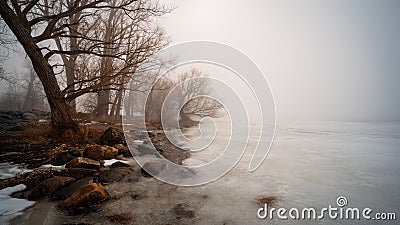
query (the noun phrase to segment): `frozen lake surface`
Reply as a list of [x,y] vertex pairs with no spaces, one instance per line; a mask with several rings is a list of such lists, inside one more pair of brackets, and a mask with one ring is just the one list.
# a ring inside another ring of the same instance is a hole
[[[302,224],[377,224],[378,221],[368,220],[322,220],[312,221],[306,220],[300,221],[290,220],[282,221],[275,217],[272,221],[257,219],[257,213],[258,205],[254,202],[255,198],[266,195],[277,196],[279,200],[275,207],[296,208],[312,207],[319,209],[332,205],[337,207],[336,200],[339,196],[345,196],[348,201],[348,207],[357,207],[361,209],[368,207],[377,212],[396,212],[398,218],[400,206],[400,123],[330,122],[299,122],[294,121],[283,124],[278,124],[272,149],[261,167],[253,173],[248,172],[248,166],[253,152],[247,151],[237,166],[225,176],[215,182],[199,187],[181,189],[187,193],[200,193],[209,195],[198,213],[202,223],[208,224]],[[223,144],[216,141],[214,145],[205,150],[195,153],[185,163],[189,165],[199,165],[207,162],[216,157],[224,148]],[[224,129],[221,120],[217,124],[221,134],[226,140],[230,139],[228,129]],[[251,136],[249,143],[250,147],[257,142],[256,136]],[[190,129],[186,134],[196,136],[198,129]],[[382,224],[396,224],[396,221],[381,221]],[[203,135],[207,135],[207,125],[203,131]],[[195,147],[189,145],[185,147]]]

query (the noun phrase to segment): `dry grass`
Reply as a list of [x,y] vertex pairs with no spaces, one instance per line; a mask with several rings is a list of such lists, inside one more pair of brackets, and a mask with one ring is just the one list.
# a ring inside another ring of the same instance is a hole
[[22,183],[26,185],[28,189],[33,187],[45,180],[54,176],[56,176],[60,174],[60,172],[55,170],[35,170],[35,171],[28,173],[21,174],[11,178],[0,180],[0,189],[17,185]]
[[80,148],[84,145],[90,143],[97,143],[101,135],[108,126],[102,127],[79,126],[78,131],[67,130],[63,134],[59,134],[58,131],[54,131],[50,125],[46,124],[20,131],[8,131],[0,133],[0,163],[7,162],[11,162],[19,164],[25,164],[30,168],[35,168],[41,165],[49,163],[52,157],[56,154],[60,152],[72,149]]
[[62,133],[61,134],[56,131],[51,131],[50,134],[52,136],[56,139],[61,140],[67,140],[71,143],[78,143],[86,141],[92,142],[96,142],[104,131],[104,129],[99,129],[91,127],[87,125],[79,125],[79,126],[77,130],[69,129],[66,130]]
[[263,206],[265,205],[263,204],[271,205],[269,206],[274,205],[278,202],[278,199],[279,201],[278,197],[274,196],[261,196],[257,198],[256,197],[255,201],[258,205]]

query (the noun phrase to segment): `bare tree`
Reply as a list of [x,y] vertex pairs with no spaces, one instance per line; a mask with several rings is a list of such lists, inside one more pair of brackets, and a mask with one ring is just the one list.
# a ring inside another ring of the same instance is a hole
[[180,87],[178,101],[180,101],[178,105],[183,105],[182,109],[180,112],[180,118],[182,121],[189,120],[191,116],[204,117],[210,116],[211,117],[218,117],[218,110],[223,107],[220,103],[211,98],[206,96],[213,93],[212,87],[206,74],[203,74],[200,70],[193,68],[191,71],[183,73],[179,75],[177,83],[182,84],[178,87]]
[[[34,0],[30,1],[22,0],[0,0],[0,14],[3,20],[15,36],[31,60],[34,69],[43,85],[50,106],[53,128],[60,131],[71,129],[77,130],[78,126],[74,120],[73,113],[69,103],[76,98],[89,92],[99,92],[110,89],[115,77],[121,75],[120,71],[115,72],[96,74],[89,69],[81,68],[83,72],[82,77],[75,77],[74,82],[67,82],[67,86],[62,90],[56,78],[58,66],[65,67],[57,60],[59,56],[82,57],[81,66],[93,62],[97,63],[99,59],[111,60],[125,63],[132,67],[131,57],[149,50],[158,50],[154,46],[160,46],[159,40],[150,40],[143,45],[135,45],[132,52],[127,52],[125,40],[129,32],[112,39],[103,38],[99,33],[104,27],[104,21],[100,18],[108,18],[111,12],[119,12],[125,16],[125,23],[137,26],[144,29],[144,33],[148,32],[152,33],[153,27],[153,22],[152,18],[164,15],[168,10],[155,1],[127,0],[86,0],[66,1]],[[61,48],[54,43],[66,43],[72,39],[81,43],[78,47]],[[108,63],[103,63],[102,68],[109,70],[113,67]],[[79,23],[83,28],[97,27],[100,29],[82,29],[75,27]],[[133,43],[138,40],[134,38]],[[73,61],[77,59],[68,58]]]
[[[97,118],[101,120],[108,115],[119,118],[123,97],[128,83],[135,75],[140,65],[144,62],[157,51],[166,46],[168,42],[166,38],[163,30],[157,27],[143,29],[150,23],[151,15],[135,15],[139,18],[134,19],[140,22],[134,24],[126,23],[129,19],[126,14],[116,11],[111,11],[107,19],[106,28],[103,37],[111,42],[117,42],[113,40],[124,40],[118,43],[110,53],[117,49],[124,48],[128,53],[125,61],[115,60],[111,58],[103,58],[100,64],[99,70],[102,78],[101,83],[107,84],[109,88],[106,88],[98,93],[97,106],[95,113]],[[140,73],[143,73],[143,67],[141,67]],[[152,64],[148,62],[146,64]]]
[[[223,107],[220,103],[213,99],[208,97],[207,96],[213,93],[212,86],[207,76],[200,71],[201,70],[193,69],[192,70],[178,75],[178,79],[174,80],[165,76],[160,78],[153,87],[147,99],[145,115],[147,122],[157,126],[161,126],[161,119],[162,107],[167,107],[170,109],[175,108],[179,113],[179,118],[182,126],[190,126],[195,123],[192,119],[192,117],[219,117],[219,110]],[[176,88],[173,95],[168,102],[166,98],[171,92],[174,87]],[[162,115],[167,117],[172,115]]]
[[[88,28],[94,28],[92,27],[87,27],[83,28],[82,24],[79,20],[81,19],[82,12],[76,12],[78,13],[72,14],[64,19],[65,23],[72,24],[66,28],[66,32],[71,35],[63,41],[66,43],[62,43],[61,37],[57,37],[54,39],[58,49],[62,51],[66,50],[75,51],[79,50],[79,47],[82,43],[84,39],[78,39],[77,37],[80,32],[88,32]],[[75,87],[74,82],[75,82],[76,64],[77,58],[78,60],[78,55],[72,55],[62,54],[60,55],[64,65],[65,74],[66,78],[66,83],[70,90],[74,91]],[[65,0],[61,1],[67,9],[72,9],[75,5],[73,0]],[[76,99],[72,99],[70,105],[73,112],[76,112]],[[48,10],[43,12],[47,15]],[[93,25],[97,23],[92,23]],[[48,4],[48,2],[45,3]],[[85,2],[82,3],[85,4]]]
[[163,77],[156,82],[152,88],[152,89],[146,100],[145,117],[146,122],[150,123],[157,127],[161,125],[161,119],[162,107],[164,103],[165,105],[165,100],[170,91],[174,86],[174,82],[172,80],[167,77]]

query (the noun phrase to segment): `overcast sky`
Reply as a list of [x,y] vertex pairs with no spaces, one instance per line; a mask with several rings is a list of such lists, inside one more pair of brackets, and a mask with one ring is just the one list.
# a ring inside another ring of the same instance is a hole
[[257,0],[247,1],[217,0],[171,0],[166,3],[179,7],[162,21],[174,44],[194,40],[210,40],[228,44],[244,52],[258,64],[269,81],[275,98],[278,118],[336,119],[357,120],[373,119],[378,120],[400,120],[399,100],[400,96],[400,1],[369,1],[365,0],[341,1],[322,1],[318,0],[308,1],[275,1]]
[[[161,21],[172,40],[172,44],[195,40],[208,40],[222,42],[240,50],[253,59],[261,69],[270,83],[275,99],[278,118],[335,119],[360,120],[370,119],[379,120],[400,120],[400,108],[399,104],[400,92],[400,1],[337,0],[328,1],[312,0],[294,1],[278,0],[274,1],[262,0],[241,1],[223,0],[165,0],[165,5],[178,6],[175,10]],[[11,72],[20,70],[24,60],[12,56],[6,63],[6,69]]]

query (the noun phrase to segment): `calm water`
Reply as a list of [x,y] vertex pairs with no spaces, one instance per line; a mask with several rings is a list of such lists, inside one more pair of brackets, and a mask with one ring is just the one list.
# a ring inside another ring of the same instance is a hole
[[[299,122],[293,121],[278,125],[273,146],[267,158],[259,169],[252,173],[247,172],[252,153],[247,151],[237,166],[229,173],[217,181],[207,185],[193,188],[182,188],[182,192],[186,194],[205,194],[209,196],[200,207],[199,216],[203,224],[292,224],[297,223],[310,224],[377,224],[377,221],[331,220],[304,221],[280,220],[275,216],[273,220],[259,220],[256,213],[259,206],[254,202],[256,197],[266,195],[278,196],[279,200],[275,207],[297,208],[312,207],[318,209],[330,206],[337,207],[336,200],[338,196],[345,196],[348,201],[348,207],[370,208],[377,212],[396,212],[400,217],[400,123],[319,122]],[[186,160],[186,164],[197,165],[207,162],[217,156],[224,148],[223,140],[229,140],[229,129],[225,129],[222,120],[218,124],[218,136],[223,137],[206,150],[193,154],[191,158]],[[249,145],[253,147],[257,140],[256,135],[251,135]],[[198,134],[198,129],[189,129],[186,133],[191,136]],[[206,124],[202,135],[207,135],[212,127]],[[397,224],[396,221],[384,221],[380,224]],[[189,145],[185,147],[195,147]]]

